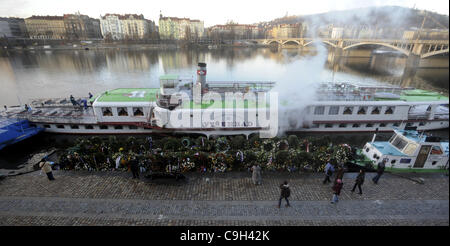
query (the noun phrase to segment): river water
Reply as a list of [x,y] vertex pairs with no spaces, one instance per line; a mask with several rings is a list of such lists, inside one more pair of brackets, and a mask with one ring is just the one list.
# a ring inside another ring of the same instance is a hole
[[302,93],[301,88],[312,83],[328,81],[340,82],[377,83],[387,83],[436,90],[448,95],[449,63],[448,56],[433,57],[422,60],[416,73],[407,84],[401,80],[406,61],[405,57],[390,53],[374,54],[373,50],[363,49],[351,50],[339,55],[323,46],[310,49],[243,48],[168,50],[107,49],[99,50],[10,51],[0,56],[0,105],[12,105],[23,104],[33,98],[52,97],[67,97],[71,94],[76,97],[87,96],[88,92],[95,93],[110,89],[126,87],[134,88],[145,87],[159,87],[158,79],[160,75],[169,73],[195,77],[197,62],[207,62],[207,81],[275,81],[286,90]]

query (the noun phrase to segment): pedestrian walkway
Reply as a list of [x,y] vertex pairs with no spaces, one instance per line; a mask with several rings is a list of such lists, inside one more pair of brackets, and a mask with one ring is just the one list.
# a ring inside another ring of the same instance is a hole
[[[350,192],[355,174],[345,174],[344,184],[339,203],[335,205],[329,203],[332,195],[331,186],[322,184],[323,174],[309,174],[267,173],[263,175],[263,184],[259,186],[252,185],[251,174],[247,172],[203,175],[195,173],[188,174],[188,180],[184,182],[136,180],[131,179],[131,173],[115,172],[97,172],[55,171],[56,181],[51,182],[37,172],[6,178],[0,182],[0,225],[444,225],[449,226],[449,184],[447,176],[440,174],[420,174],[425,181],[423,185],[389,174],[384,175],[377,186],[370,181],[371,174],[367,174],[366,182],[363,186],[363,196]],[[292,191],[290,199],[292,207],[278,209],[279,184],[287,178]]]

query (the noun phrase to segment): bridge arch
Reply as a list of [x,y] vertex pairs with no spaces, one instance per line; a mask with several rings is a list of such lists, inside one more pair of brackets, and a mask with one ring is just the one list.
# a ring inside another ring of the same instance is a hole
[[295,40],[287,40],[283,42],[282,45],[285,45],[291,43],[296,43],[297,45],[301,45],[301,43],[299,41]]
[[337,45],[325,40],[312,40],[304,44],[304,48],[305,47],[315,42],[321,42],[329,45],[335,48],[337,47]]
[[265,43],[268,45],[272,45],[270,44],[276,43],[281,45],[283,43],[277,40],[270,40]]
[[383,43],[367,42],[363,42],[359,43],[353,44],[343,48],[343,50],[345,50],[356,47],[364,45],[377,45],[391,48],[400,52],[408,56],[410,55],[410,51],[400,48],[397,47],[390,44]]
[[449,48],[447,48],[447,49],[435,51],[423,54],[421,56],[422,60],[424,58],[426,58],[437,55],[447,53],[449,53]]

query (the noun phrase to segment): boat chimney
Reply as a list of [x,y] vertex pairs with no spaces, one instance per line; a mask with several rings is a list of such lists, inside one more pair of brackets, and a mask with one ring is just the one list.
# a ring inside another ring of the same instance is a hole
[[375,141],[376,135],[378,132],[378,128],[376,128],[376,129],[371,142],[372,143]]
[[203,89],[204,87],[205,89],[206,77],[207,72],[206,67],[206,63],[198,63],[197,74],[197,82],[200,82]]

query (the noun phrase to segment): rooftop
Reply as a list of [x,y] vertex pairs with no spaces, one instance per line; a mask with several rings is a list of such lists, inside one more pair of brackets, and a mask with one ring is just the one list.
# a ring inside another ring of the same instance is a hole
[[159,89],[157,88],[122,88],[118,89],[107,91],[99,96],[96,101],[99,102],[152,102],[156,101],[156,94]]

